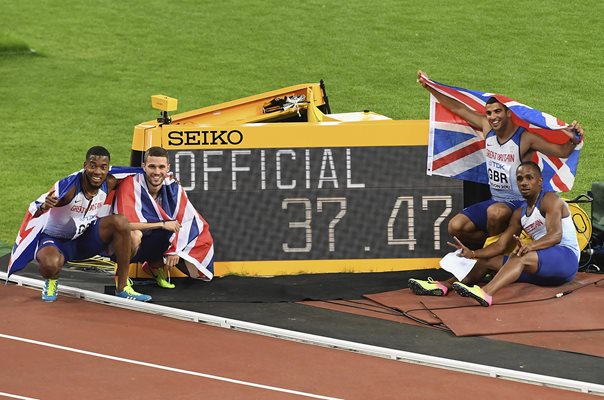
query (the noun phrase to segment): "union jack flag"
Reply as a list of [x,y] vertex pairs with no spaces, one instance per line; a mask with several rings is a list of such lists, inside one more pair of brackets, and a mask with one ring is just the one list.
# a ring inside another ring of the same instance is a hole
[[193,278],[209,281],[214,277],[214,251],[213,240],[207,223],[195,209],[188,199],[186,193],[180,185],[170,177],[165,179],[161,193],[162,198],[160,204],[151,196],[147,188],[146,180],[143,173],[125,177],[120,183],[113,206],[113,212],[125,215],[130,222],[156,222],[174,220],[180,221],[181,229],[170,237],[171,246],[163,253],[166,255],[175,254],[185,261],[189,274]]
[[[476,130],[465,121],[445,108],[431,94],[430,111],[430,130],[428,152],[427,174],[444,176],[488,184],[488,177],[484,150],[485,144],[481,131]],[[512,120],[516,125],[524,127],[527,131],[537,134],[552,143],[561,144],[569,140],[569,136],[561,130],[569,128],[569,125],[557,118],[501,95],[450,86],[431,80],[423,75],[418,79],[440,93],[460,102],[478,113],[485,114],[485,104],[489,98],[494,97],[512,111]],[[580,151],[584,145],[582,141],[567,159],[549,156],[536,152],[532,160],[540,166],[543,174],[543,187],[545,191],[568,192],[573,187]]]

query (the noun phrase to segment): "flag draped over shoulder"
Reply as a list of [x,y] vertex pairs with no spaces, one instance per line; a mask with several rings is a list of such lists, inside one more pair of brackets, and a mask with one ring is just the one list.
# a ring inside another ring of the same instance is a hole
[[[48,212],[45,212],[37,217],[34,217],[40,205],[43,204],[47,196],[54,191],[54,194],[60,202],[81,177],[83,170],[80,170],[60,180],[53,185],[48,192],[43,194],[37,199],[30,204],[23,220],[13,247],[9,261],[7,274],[8,276],[22,269],[34,258],[37,247],[39,237],[43,230],[48,219]],[[128,167],[116,167],[110,168],[110,173],[119,179],[132,174],[142,171],[142,168]],[[108,196],[107,202],[101,209],[98,214],[99,217],[110,214],[110,196]]]
[[[484,150],[485,144],[482,133],[471,126],[463,119],[449,111],[431,96],[430,113],[430,128],[427,171],[428,175],[439,175],[488,184],[488,177]],[[440,93],[458,101],[475,111],[484,115],[486,101],[493,96],[512,111],[512,122],[528,131],[539,135],[549,142],[560,144],[567,142],[570,136],[561,131],[570,125],[550,115],[501,95],[449,86],[429,79],[422,75],[420,80]],[[568,158],[563,159],[546,155],[536,152],[532,160],[540,166],[543,174],[543,188],[547,191],[567,192],[573,187],[580,151],[584,143],[582,141]]]
[[170,177],[164,181],[162,193],[161,206],[153,199],[148,190],[144,174],[140,173],[126,178],[120,182],[113,208],[113,212],[125,215],[130,222],[150,223],[163,221],[176,220],[181,224],[180,230],[174,233],[170,239],[171,245],[164,254],[175,254],[185,261],[190,277],[205,280],[212,280],[214,272],[214,251],[213,240],[207,223],[199,214],[189,200],[185,192],[179,184]]

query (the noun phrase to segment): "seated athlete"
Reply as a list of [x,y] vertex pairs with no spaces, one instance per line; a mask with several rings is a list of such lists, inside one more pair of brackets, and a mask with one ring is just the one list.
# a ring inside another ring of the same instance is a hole
[[176,287],[169,279],[169,269],[177,265],[182,258],[190,276],[204,280],[211,280],[213,276],[213,241],[209,231],[209,227],[190,202],[180,184],[168,176],[170,165],[167,151],[160,147],[151,147],[145,152],[143,162],[143,173],[136,174],[123,179],[119,186],[114,207],[114,211],[127,217],[132,231],[132,246],[134,255],[131,261],[143,263],[143,270],[154,277],[159,287],[170,289]]
[[[117,186],[117,179],[109,174],[110,154],[104,147],[96,146],[88,150],[82,171],[73,174],[57,182],[47,194],[42,196],[30,206],[30,214],[26,215],[27,222],[40,217],[36,225],[42,227],[38,234],[37,243],[32,243],[35,247],[34,257],[38,263],[41,276],[46,280],[42,295],[42,301],[52,302],[57,299],[59,274],[64,264],[69,261],[86,259],[111,249],[117,259],[117,283],[115,295],[122,298],[141,301],[149,301],[152,297],[135,292],[128,282],[129,259],[131,254],[130,229],[127,219],[120,215],[99,217],[99,212],[103,207],[108,194]],[[9,264],[9,272],[15,259],[18,264],[15,269],[21,268],[31,260],[18,256],[17,251],[22,238],[21,231]]]
[[[492,297],[500,289],[514,282],[527,282],[538,285],[549,286],[557,286],[571,281],[575,276],[578,269],[580,254],[575,228],[568,206],[556,193],[542,191],[542,179],[540,167],[535,162],[525,161],[517,168],[516,177],[518,187],[525,201],[513,214],[508,227],[502,234],[499,240],[484,248],[472,250],[465,246],[455,237],[455,243],[447,243],[461,251],[459,256],[478,260],[468,275],[459,283],[453,278],[446,281],[422,281],[414,279],[409,280],[409,287],[415,294],[443,296],[452,288],[460,295],[473,298],[483,306],[491,306]],[[490,272],[496,272],[494,278],[482,288],[476,284]],[[519,237],[523,229],[533,241],[526,243],[521,242]],[[507,257],[504,253],[515,241],[518,247]]]

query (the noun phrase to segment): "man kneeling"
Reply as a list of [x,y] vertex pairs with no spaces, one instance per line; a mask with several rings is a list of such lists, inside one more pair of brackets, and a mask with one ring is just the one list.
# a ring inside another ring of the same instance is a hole
[[[446,281],[425,281],[409,279],[409,287],[415,294],[443,296],[452,288],[461,296],[473,298],[483,306],[490,306],[497,291],[513,282],[525,282],[546,286],[557,286],[573,280],[578,268],[580,253],[574,225],[568,205],[555,193],[542,191],[543,180],[539,166],[531,161],[520,163],[516,173],[518,187],[525,201],[520,208],[516,209],[510,221],[510,225],[502,234],[498,241],[482,249],[472,250],[465,246],[454,236],[455,243],[447,243],[461,251],[459,256],[478,260],[467,276],[459,283],[453,278]],[[494,278],[482,288],[477,285],[487,274],[496,271]],[[523,229],[533,240],[528,243],[521,242],[519,237]],[[508,256],[503,254],[515,241],[518,247]]]

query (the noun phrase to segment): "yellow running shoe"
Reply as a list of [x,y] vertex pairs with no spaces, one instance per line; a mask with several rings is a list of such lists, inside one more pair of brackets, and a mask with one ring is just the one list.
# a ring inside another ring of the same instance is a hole
[[408,285],[412,292],[417,295],[443,296],[445,296],[448,292],[448,288],[444,285],[438,281],[434,281],[433,279],[429,277],[428,280],[420,280],[412,278],[408,280]]
[[485,307],[488,307],[492,305],[492,296],[483,290],[480,286],[476,285],[470,287],[460,282],[456,282],[452,284],[452,288],[461,296],[466,297],[470,297],[474,299],[481,305]]
[[170,282],[169,274],[164,267],[153,269],[149,266],[148,262],[144,262],[142,268],[144,272],[154,277],[155,280],[158,286],[162,288],[171,289],[175,288],[175,285]]

